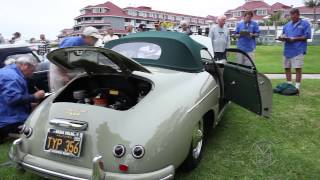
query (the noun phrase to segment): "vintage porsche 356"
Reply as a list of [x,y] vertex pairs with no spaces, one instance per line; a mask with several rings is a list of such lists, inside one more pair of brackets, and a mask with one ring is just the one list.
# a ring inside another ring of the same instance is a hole
[[[144,32],[130,35],[119,40],[109,42],[105,48],[85,47],[75,47],[55,50],[48,55],[48,59],[57,66],[72,71],[78,71],[79,75],[60,90],[46,99],[30,116],[24,125],[22,137],[15,140],[9,153],[10,157],[18,166],[48,178],[81,180],[86,179],[173,179],[175,171],[178,167],[182,166],[189,170],[197,166],[201,158],[205,138],[209,130],[217,125],[230,101],[233,102],[259,115],[268,117],[271,113],[272,93],[270,80],[263,75],[258,73],[256,67],[247,54],[237,49],[228,49],[228,59],[220,61],[215,61],[207,47],[183,34],[174,32]],[[248,59],[250,66],[237,63],[239,57]]]

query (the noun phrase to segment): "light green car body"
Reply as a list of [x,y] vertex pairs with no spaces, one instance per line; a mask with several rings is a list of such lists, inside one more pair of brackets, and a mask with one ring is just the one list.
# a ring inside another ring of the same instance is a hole
[[[193,130],[196,125],[206,117],[210,117],[212,128],[217,125],[223,114],[225,107],[220,107],[221,93],[223,89],[215,77],[206,71],[191,73],[155,67],[146,67],[150,72],[133,71],[130,76],[140,79],[145,79],[152,84],[151,91],[136,105],[125,111],[119,111],[103,107],[65,102],[59,102],[53,103],[55,97],[65,90],[63,89],[52,95],[39,105],[26,122],[26,127],[30,127],[34,130],[30,137],[23,136],[14,142],[10,152],[11,159],[18,165],[25,169],[30,170],[45,177],[56,179],[167,179],[173,179],[175,171],[185,160],[188,155],[191,146]],[[89,126],[83,131],[84,139],[80,157],[76,158],[59,155],[44,151],[45,141],[48,128],[69,129],[50,124],[49,121],[56,118],[71,119],[71,120],[87,122]],[[135,159],[132,155],[131,150],[136,144],[145,147],[145,155],[140,159]],[[119,144],[126,146],[126,154],[121,158],[116,158],[113,154],[113,147]],[[267,94],[266,100],[270,106],[270,80],[259,74],[260,82],[267,82],[268,86],[263,90],[262,95]],[[128,166],[128,171],[124,172],[119,170],[120,163]],[[223,69],[216,73],[223,73]]]

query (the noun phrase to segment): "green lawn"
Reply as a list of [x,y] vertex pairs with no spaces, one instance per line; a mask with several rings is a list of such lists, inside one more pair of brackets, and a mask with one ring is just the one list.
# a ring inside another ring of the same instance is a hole
[[[320,86],[320,80],[305,80],[302,85],[302,93],[300,97],[287,97],[278,95],[274,95],[273,111],[272,117],[268,119],[261,118],[235,105],[231,105],[223,119],[217,127],[209,136],[202,160],[198,168],[189,173],[178,171],[176,178],[183,180],[240,179],[319,179],[320,175],[320,110],[320,93],[318,90]],[[41,179],[36,176],[29,173],[24,173],[17,171],[11,167],[0,167],[0,179],[15,179],[32,180]],[[9,160],[7,156],[9,147],[9,143],[0,146],[0,164]],[[274,85],[282,81],[273,81]]]
[[[257,46],[256,53],[256,64],[259,71],[263,73],[283,73],[283,46]],[[308,53],[305,57],[305,63],[303,71],[305,73],[320,73],[320,60],[319,56],[320,54],[320,46],[309,46],[308,49]]]

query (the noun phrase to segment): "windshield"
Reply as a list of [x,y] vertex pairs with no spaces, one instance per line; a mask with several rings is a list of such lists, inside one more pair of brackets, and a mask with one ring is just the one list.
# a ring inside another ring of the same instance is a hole
[[141,42],[135,42],[131,43],[126,43],[117,45],[111,49],[123,55],[128,58],[135,59],[144,59],[155,60],[159,60],[162,52],[161,47],[158,45],[153,43]]

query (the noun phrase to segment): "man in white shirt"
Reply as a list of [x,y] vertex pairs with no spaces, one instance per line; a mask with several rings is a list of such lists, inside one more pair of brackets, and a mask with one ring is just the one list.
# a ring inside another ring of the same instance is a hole
[[218,17],[217,22],[218,24],[214,26],[210,29],[209,36],[212,40],[213,49],[214,53],[214,58],[217,60],[221,60],[226,59],[226,48],[229,48],[230,46],[230,34],[229,30],[225,27],[226,16],[223,15]]
[[105,44],[110,41],[119,39],[119,38],[116,34],[115,36],[112,28],[111,28],[107,30],[107,34],[105,35],[103,39],[103,43]]

